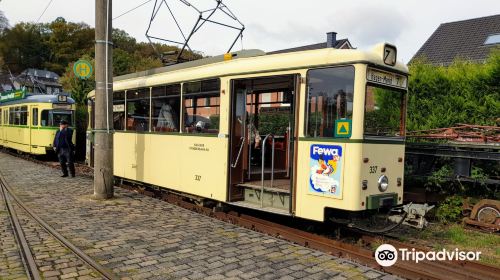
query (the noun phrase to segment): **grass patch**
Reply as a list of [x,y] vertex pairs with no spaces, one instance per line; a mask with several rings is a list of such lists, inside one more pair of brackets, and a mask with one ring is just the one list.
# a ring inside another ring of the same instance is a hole
[[454,250],[457,248],[464,251],[480,251],[481,253],[480,262],[489,264],[500,267],[500,234],[482,232],[465,228],[461,225],[457,224],[450,224],[446,225],[442,224],[432,224],[422,231],[412,230],[406,232],[401,235],[405,240],[412,240],[418,244],[432,248],[434,250],[443,250],[441,249]]

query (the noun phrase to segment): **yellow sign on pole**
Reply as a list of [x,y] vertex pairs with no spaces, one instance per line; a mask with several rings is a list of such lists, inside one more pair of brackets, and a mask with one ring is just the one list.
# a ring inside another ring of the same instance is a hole
[[335,123],[335,133],[334,133],[336,138],[349,138],[351,137],[352,129],[352,120],[336,120]]
[[92,73],[92,66],[90,62],[85,60],[78,60],[74,65],[73,69],[75,76],[76,76],[81,79],[86,79],[91,77]]

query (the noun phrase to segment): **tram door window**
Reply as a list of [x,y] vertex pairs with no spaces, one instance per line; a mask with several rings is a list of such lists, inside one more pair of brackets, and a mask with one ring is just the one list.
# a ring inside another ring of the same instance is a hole
[[32,125],[34,126],[38,126],[38,108],[32,108]]
[[231,189],[231,200],[238,200],[238,186],[262,186],[280,189],[288,193],[291,187],[290,176],[292,170],[293,132],[295,117],[294,103],[296,75],[287,75],[238,80],[233,81],[232,100],[233,100],[231,120],[231,183],[236,186]]
[[159,132],[179,132],[180,124],[180,109],[181,99],[180,95],[181,91],[181,84],[176,84],[174,85],[170,85],[154,87],[152,89],[152,131]]
[[308,71],[308,91],[306,109],[307,107],[307,118],[306,135],[313,137],[324,137],[333,138],[335,121],[339,119],[352,119],[353,104],[354,70],[354,66],[344,66],[341,67],[316,69]]
[[187,133],[199,133],[218,134],[219,130],[220,110],[220,79],[210,79],[212,80],[207,80],[185,83],[183,87],[184,123],[184,131]]
[[150,105],[150,88],[140,88],[142,89],[131,90],[126,92],[127,98],[127,122],[126,124],[127,130],[134,131],[149,131]]
[[121,91],[117,92],[113,92],[113,126],[114,130],[124,130],[125,128],[125,91]]

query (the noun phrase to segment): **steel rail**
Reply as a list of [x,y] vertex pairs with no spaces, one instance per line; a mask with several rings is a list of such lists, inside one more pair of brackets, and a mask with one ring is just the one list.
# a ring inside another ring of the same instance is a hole
[[[6,191],[15,202],[27,213],[43,228],[53,237],[70,250],[84,262],[95,270],[99,273],[106,279],[112,280],[116,280],[121,279],[110,271],[99,264],[97,262],[68,240],[53,228],[37,215],[18,198],[14,193],[8,184],[0,170],[0,185],[2,186],[2,190]],[[38,280],[43,278],[34,278]]]
[[[170,193],[164,193],[159,195],[153,191],[142,190],[141,193],[155,197],[159,197],[163,200],[195,212],[199,213],[224,221],[256,231],[260,232],[295,243],[339,257],[348,258],[381,271],[400,276],[409,279],[440,279],[487,280],[497,278],[500,273],[500,269],[493,266],[471,261],[422,261],[418,263],[407,261],[399,261],[394,265],[390,267],[382,267],[376,262],[373,251],[362,247],[286,226],[266,220],[232,211],[227,213],[223,212],[214,212],[213,209],[194,204],[184,200],[182,196]],[[396,240],[391,239],[387,242],[398,248],[404,248],[428,251],[428,249],[403,243]],[[361,239],[369,244],[375,244],[380,236],[364,234]],[[134,190],[134,187],[126,186],[122,186],[128,189]]]
[[15,238],[19,246],[20,253],[23,264],[25,268],[26,273],[29,279],[37,280],[41,280],[42,278],[40,274],[33,255],[31,251],[21,226],[16,212],[12,204],[11,203],[11,199],[8,197],[9,195],[6,190],[3,181],[0,181],[0,191],[4,199],[6,207],[8,211]]

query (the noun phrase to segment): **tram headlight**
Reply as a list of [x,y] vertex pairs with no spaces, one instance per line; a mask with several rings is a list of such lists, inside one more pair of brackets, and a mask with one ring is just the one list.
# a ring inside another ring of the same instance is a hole
[[387,176],[385,175],[383,175],[379,177],[378,182],[378,187],[381,192],[385,192],[387,189],[389,185],[389,180]]

